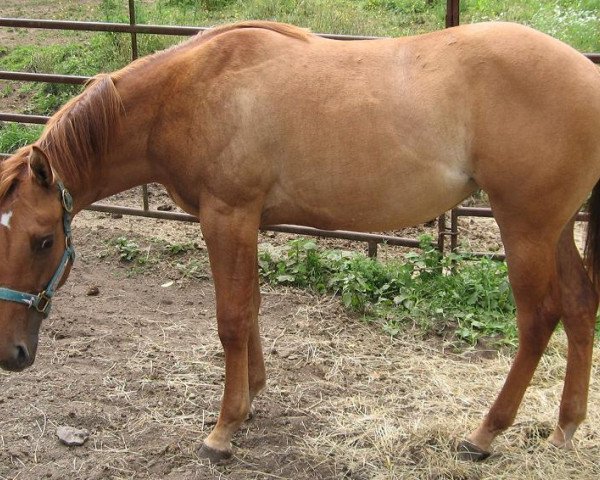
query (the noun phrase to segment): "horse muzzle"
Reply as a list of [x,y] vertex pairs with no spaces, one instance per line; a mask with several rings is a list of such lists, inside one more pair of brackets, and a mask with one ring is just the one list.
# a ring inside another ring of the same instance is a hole
[[37,336],[34,342],[18,342],[7,345],[4,354],[0,354],[0,368],[10,371],[17,372],[21,371],[32,365],[35,359],[37,348]]

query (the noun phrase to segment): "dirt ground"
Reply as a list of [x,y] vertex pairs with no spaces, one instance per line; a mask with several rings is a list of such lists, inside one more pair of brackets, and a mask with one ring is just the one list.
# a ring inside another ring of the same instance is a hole
[[[184,279],[165,263],[139,272],[119,262],[107,240],[120,236],[136,239],[158,237],[175,244],[199,239],[198,226],[85,212],[75,219],[74,230],[79,261],[55,302],[53,314],[43,325],[38,356],[34,367],[20,374],[0,372],[0,479],[76,478],[81,479],[397,479],[530,479],[597,478],[600,473],[598,430],[600,423],[600,393],[593,370],[589,418],[579,432],[576,452],[561,452],[544,442],[556,417],[564,370],[565,338],[559,334],[549,349],[531,386],[515,426],[495,442],[495,455],[482,465],[457,461],[452,454],[453,443],[474,427],[496,394],[509,367],[509,355],[468,350],[460,353],[437,338],[427,342],[408,335],[390,339],[375,325],[367,325],[343,310],[336,298],[262,286],[263,302],[261,325],[269,379],[267,391],[256,400],[256,412],[235,437],[235,457],[223,466],[203,465],[195,452],[217,418],[223,379],[223,356],[216,332],[213,289],[210,279]],[[89,429],[91,437],[83,447],[64,447],[55,436],[58,425]],[[87,296],[90,286],[99,288],[98,296]],[[197,255],[201,263],[207,256],[201,245]]]

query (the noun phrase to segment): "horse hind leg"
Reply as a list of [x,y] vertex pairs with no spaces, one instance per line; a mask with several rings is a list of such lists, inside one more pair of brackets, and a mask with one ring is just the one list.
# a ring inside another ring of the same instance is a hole
[[568,342],[567,366],[560,408],[558,425],[548,440],[553,444],[563,448],[571,448],[573,436],[579,424],[585,419],[590,375],[591,370],[594,330],[598,305],[598,297],[586,271],[583,262],[574,242],[572,224],[565,230],[560,240],[557,254],[562,310],[562,319]]
[[487,458],[492,441],[513,423],[516,413],[541,357],[560,318],[560,294],[556,264],[557,235],[549,231],[545,234],[511,224],[502,229],[502,217],[496,212],[506,250],[509,275],[517,310],[517,322],[519,334],[519,347],[509,373],[499,394],[482,423],[462,442],[458,446],[459,457],[467,460],[481,460]]

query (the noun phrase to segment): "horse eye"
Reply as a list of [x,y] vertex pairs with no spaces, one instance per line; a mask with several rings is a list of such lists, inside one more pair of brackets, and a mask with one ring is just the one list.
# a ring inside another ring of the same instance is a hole
[[53,235],[51,235],[41,239],[38,244],[38,250],[42,251],[45,250],[49,249],[53,246],[54,240],[54,239]]

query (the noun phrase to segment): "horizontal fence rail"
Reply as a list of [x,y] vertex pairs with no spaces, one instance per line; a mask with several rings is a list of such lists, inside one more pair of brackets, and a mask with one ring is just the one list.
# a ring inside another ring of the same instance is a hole
[[[175,26],[143,24],[132,24],[101,22],[70,21],[58,20],[31,19],[9,18],[0,17],[0,27],[67,30],[96,32],[154,34],[178,36],[190,36],[208,30],[212,27]],[[351,41],[358,40],[370,40],[380,38],[375,36],[364,36],[337,34],[318,33],[319,36],[330,39]]]
[[[211,27],[178,26],[137,24],[135,20],[135,0],[128,0],[130,24],[120,23],[34,19],[12,18],[0,18],[0,27],[120,33],[131,35],[132,60],[137,59],[137,34],[148,34],[182,36],[190,36],[209,29]],[[358,241],[367,243],[369,256],[377,256],[377,246],[381,244],[418,248],[421,244],[419,240],[390,235],[337,230],[332,231],[293,225],[275,225],[263,228],[267,231]],[[447,228],[447,214],[442,214],[438,219],[438,237],[435,245],[443,254],[446,236],[450,238],[450,251],[458,252],[458,222],[460,217],[493,218],[492,210],[488,208],[459,206],[450,211],[450,226]],[[142,209],[99,203],[91,205],[87,210],[109,213],[188,222],[198,222],[197,218],[189,214],[148,209],[149,205],[147,186],[143,186]],[[0,71],[0,80],[85,85],[92,77],[87,76],[55,74],[31,72]],[[45,124],[50,117],[41,115],[21,114],[0,112],[0,121],[6,121],[33,124]],[[459,25],[459,0],[447,0],[445,26],[450,27]],[[316,34],[325,38],[348,41],[377,39],[381,37],[331,34]],[[600,53],[585,53],[584,55],[596,64],[600,64]],[[483,255],[498,259],[505,259],[503,254],[477,253],[472,255]],[[576,219],[580,221],[587,221],[588,217],[587,213],[579,213]],[[0,158],[8,158],[8,154],[0,153]]]

